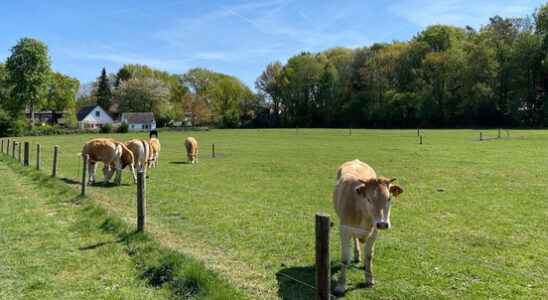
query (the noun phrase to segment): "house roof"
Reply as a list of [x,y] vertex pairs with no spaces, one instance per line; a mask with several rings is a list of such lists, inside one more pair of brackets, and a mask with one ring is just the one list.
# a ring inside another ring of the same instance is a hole
[[126,120],[128,123],[139,124],[149,124],[155,121],[153,112],[138,112],[136,113],[123,113],[122,118],[122,120]]
[[100,105],[96,104],[88,106],[87,106],[80,109],[77,113],[77,120],[80,121],[81,121],[90,113],[97,107],[99,107],[104,111]]

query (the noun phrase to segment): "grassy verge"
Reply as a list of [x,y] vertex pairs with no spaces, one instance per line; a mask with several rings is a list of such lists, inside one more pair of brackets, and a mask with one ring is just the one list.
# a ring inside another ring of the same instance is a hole
[[136,233],[126,224],[95,203],[92,198],[80,198],[75,190],[59,181],[28,168],[23,168],[3,155],[0,159],[0,230],[0,244],[6,245],[0,248],[0,299],[36,298],[45,299],[102,299],[240,299],[245,298],[221,278],[208,270],[200,263],[177,252],[163,248],[146,234]]

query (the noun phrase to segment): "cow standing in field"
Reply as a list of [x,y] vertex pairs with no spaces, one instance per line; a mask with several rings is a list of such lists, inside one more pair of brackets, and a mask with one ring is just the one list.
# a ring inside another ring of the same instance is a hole
[[338,281],[334,292],[337,296],[344,294],[346,283],[346,273],[351,257],[351,240],[354,245],[354,262],[360,262],[360,245],[364,243],[365,284],[371,287],[374,283],[372,268],[373,250],[378,230],[388,229],[390,225],[390,214],[391,196],[397,196],[403,192],[402,188],[394,184],[395,179],[391,179],[383,177],[378,177],[373,169],[365,163],[357,159],[342,164],[337,172],[337,181],[333,197],[335,209],[340,221],[340,229],[342,264]]
[[155,138],[150,138],[149,142],[150,148],[149,167],[155,167],[158,165],[159,161],[159,155],[161,147],[161,145],[159,139]]
[[144,140],[140,139],[132,139],[126,143],[126,147],[133,153],[134,159],[134,169],[144,172],[148,166],[151,151],[150,150],[150,146],[148,142]]
[[81,155],[89,155],[88,171],[89,177],[88,183],[91,184],[95,182],[95,173],[96,163],[100,161],[104,163],[103,171],[105,184],[109,182],[114,172],[116,172],[115,184],[121,185],[122,170],[129,165],[135,183],[136,181],[136,176],[134,168],[134,159],[133,154],[124,144],[111,139],[99,138],[90,140],[83,147]]
[[198,144],[195,138],[191,137],[187,137],[185,140],[185,145],[187,154],[188,162],[192,164],[197,163],[198,148]]

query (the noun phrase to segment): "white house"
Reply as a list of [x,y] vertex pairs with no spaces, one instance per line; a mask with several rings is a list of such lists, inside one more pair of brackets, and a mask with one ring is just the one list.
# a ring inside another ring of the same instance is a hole
[[156,124],[153,112],[138,112],[136,113],[122,113],[121,120],[122,123],[127,123],[129,131],[148,131],[156,129]]
[[112,124],[113,120],[111,116],[100,106],[96,104],[97,105],[88,106],[81,109],[77,112],[78,127],[82,129],[85,128],[99,128],[105,124]]

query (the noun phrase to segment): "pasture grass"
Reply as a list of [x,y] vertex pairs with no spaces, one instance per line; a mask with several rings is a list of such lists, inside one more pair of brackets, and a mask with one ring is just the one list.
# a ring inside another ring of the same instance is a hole
[[[352,130],[352,135],[346,130],[290,129],[284,130],[214,130],[206,132],[160,132],[162,147],[159,168],[150,170],[147,182],[148,230],[164,247],[195,257],[255,298],[309,299],[313,297],[314,273],[314,214],[319,211],[328,212],[337,223],[331,200],[337,166],[356,157],[370,164],[380,175],[396,177],[405,191],[392,208],[392,229],[381,233],[376,245],[374,267],[377,284],[373,289],[361,288],[359,284],[364,281],[363,271],[356,267],[350,270],[347,299],[381,298],[386,299],[406,298],[437,299],[473,298],[548,298],[548,209],[546,176],[548,169],[548,130],[514,130],[497,140],[497,130],[483,131],[485,141],[480,142],[478,130],[423,130],[423,145],[419,145],[416,130]],[[61,145],[60,176],[70,185],[80,181],[81,162],[77,156],[84,142],[98,134],[23,138],[33,143],[41,142],[45,156],[44,167],[50,168],[52,146]],[[88,190],[100,205],[129,223],[135,220],[135,188],[125,170],[122,187],[93,186]],[[196,137],[200,145],[199,164],[185,164],[184,138],[190,135]],[[333,280],[337,275],[340,253],[337,226],[331,232],[331,255],[333,263]],[[109,136],[123,141],[138,137],[145,138],[145,133],[110,134]],[[216,146],[217,158],[209,156],[212,143]],[[103,178],[98,167],[98,179]]]
[[0,185],[0,241],[3,246],[0,250],[0,299],[233,299],[242,299],[243,295],[230,286],[196,260],[186,257],[175,251],[163,248],[146,234],[136,232],[119,218],[111,214],[86,197],[80,197],[76,191],[65,184],[28,168],[24,168],[4,157],[0,157],[1,180]]

